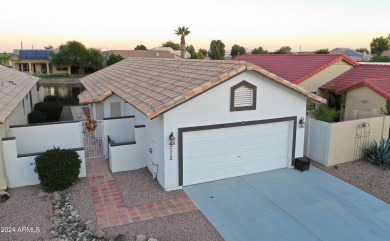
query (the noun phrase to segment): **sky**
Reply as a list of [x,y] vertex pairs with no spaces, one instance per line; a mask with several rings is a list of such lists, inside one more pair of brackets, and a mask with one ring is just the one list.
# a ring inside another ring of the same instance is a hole
[[170,40],[179,42],[180,38],[173,33],[180,26],[188,27],[191,32],[186,38],[186,43],[194,45],[195,49],[202,48],[208,49],[212,39],[223,41],[228,51],[234,43],[249,49],[261,46],[270,51],[274,51],[283,46],[290,46],[293,51],[311,51],[323,48],[332,49],[338,47],[369,48],[369,44],[374,37],[386,36],[390,35],[390,0],[234,0],[199,0],[195,1],[177,0],[166,1],[148,0],[137,1],[125,0],[69,0],[63,1],[41,0],[18,0],[16,1],[4,1],[1,5],[0,52],[9,52],[20,47],[22,41],[24,49],[40,49],[47,45],[57,46],[70,40],[77,40],[89,47],[99,48],[104,51],[118,49],[132,49],[139,44],[143,44],[148,48],[158,47],[164,42]]

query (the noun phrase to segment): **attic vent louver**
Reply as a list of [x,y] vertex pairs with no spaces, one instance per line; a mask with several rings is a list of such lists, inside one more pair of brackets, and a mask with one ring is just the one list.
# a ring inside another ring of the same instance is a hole
[[253,90],[250,88],[246,86],[241,86],[234,91],[234,107],[243,107],[252,106],[253,104]]

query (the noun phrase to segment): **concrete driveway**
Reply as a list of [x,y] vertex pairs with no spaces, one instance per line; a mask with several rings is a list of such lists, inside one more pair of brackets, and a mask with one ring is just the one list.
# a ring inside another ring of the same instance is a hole
[[389,204],[312,166],[309,171],[301,172],[294,169],[283,169],[216,181],[184,187],[185,191],[226,240],[238,241],[243,240],[306,240],[343,240],[390,240],[390,204]]

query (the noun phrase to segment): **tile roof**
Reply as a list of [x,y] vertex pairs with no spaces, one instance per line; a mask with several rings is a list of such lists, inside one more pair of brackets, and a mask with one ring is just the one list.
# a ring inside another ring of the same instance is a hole
[[137,57],[156,58],[174,58],[173,54],[166,50],[110,50],[109,53],[113,54],[120,55],[124,58],[133,57]]
[[0,65],[0,124],[4,123],[6,119],[34,86],[38,82],[39,78]]
[[381,55],[382,56],[390,57],[390,50],[386,50],[388,51],[384,51]]
[[311,77],[321,71],[325,69],[333,64],[343,60],[354,66],[359,64],[347,56],[342,54],[245,54],[237,57],[235,60],[248,61],[269,71],[295,84],[298,84]]
[[326,100],[307,91],[302,88],[287,81],[259,67],[247,62],[239,61],[192,60],[180,59],[133,58],[127,58],[127,59],[80,79],[80,81],[87,89],[78,96],[81,104],[87,103],[100,102],[114,93],[122,98],[143,113],[150,119],[152,119],[193,97],[246,70],[253,70],[283,85],[316,101],[326,103]]
[[[327,83],[319,88],[322,90],[333,91],[336,93],[341,93],[350,89],[360,86],[364,85],[373,89],[377,87],[381,89],[380,94],[387,98],[390,96],[390,85],[386,85],[388,79],[390,79],[390,65],[380,64],[361,64],[356,67],[351,69]],[[379,89],[374,91],[379,93]]]

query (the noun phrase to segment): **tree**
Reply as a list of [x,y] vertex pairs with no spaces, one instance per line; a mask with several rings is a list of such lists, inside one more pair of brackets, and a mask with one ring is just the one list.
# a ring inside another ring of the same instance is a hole
[[182,27],[178,27],[175,31],[175,33],[178,37],[179,35],[181,40],[180,42],[181,50],[181,58],[185,58],[186,51],[185,38],[185,37],[189,35],[190,33],[189,29],[183,26]]
[[136,50],[149,50],[146,48],[147,47],[142,44],[138,45],[133,49]]
[[84,68],[86,73],[92,73],[98,70],[102,69],[103,66],[104,56],[103,52],[99,49],[93,48],[89,48],[85,57],[82,62],[81,67],[83,67]]
[[357,48],[359,49],[355,49],[355,51],[362,53],[366,52],[368,55],[369,52],[367,48]]
[[290,54],[291,52],[291,47],[287,46],[284,46],[282,47],[278,50],[275,51],[274,54]]
[[390,49],[390,41],[388,37],[385,37],[381,36],[383,37],[374,38],[370,44],[371,52],[372,54],[376,54],[378,55],[382,54],[382,52]]
[[390,58],[386,56],[384,56],[376,55],[372,57],[369,62],[390,62]]
[[1,54],[0,57],[0,65],[8,65],[9,63],[9,58],[10,58],[8,54],[5,52]]
[[193,46],[194,45],[189,45],[186,47],[186,51],[191,54],[191,56],[195,54],[196,54],[196,52]]
[[255,48],[252,50],[252,54],[266,54],[269,52],[266,50],[264,50],[262,46],[257,47],[259,48]]
[[44,49],[48,50],[52,50],[55,48],[51,45],[46,45],[48,46],[44,46]]
[[118,62],[124,59],[121,55],[111,54],[109,57],[108,61],[107,59],[107,66],[109,66]]
[[211,59],[216,60],[223,60],[225,55],[225,47],[224,43],[220,40],[212,40],[210,44],[210,48],[208,52],[208,55]]
[[329,49],[317,49],[319,50],[315,50],[314,53],[315,54],[329,54],[329,52],[330,54]]
[[205,49],[200,48],[199,50],[198,48],[198,53],[201,52],[205,58],[206,55],[207,57],[207,50]]
[[75,41],[69,41],[65,44],[61,44],[59,48],[59,52],[57,53],[51,53],[51,57],[52,57],[51,61],[53,64],[60,65],[71,65],[72,67],[72,72],[75,73],[79,73],[79,69],[82,68],[82,65],[85,66],[84,61],[85,63],[88,53],[88,51],[86,47],[81,42]]
[[245,54],[246,51],[244,47],[242,46],[240,46],[236,44],[235,43],[232,47],[231,51],[231,55],[233,58],[243,54]]
[[174,50],[180,50],[180,45],[177,43],[175,43],[171,41],[168,41],[164,43],[163,42],[161,46],[164,47],[170,47]]
[[202,52],[198,52],[197,54],[196,52],[192,55],[192,59],[204,59],[205,57]]

